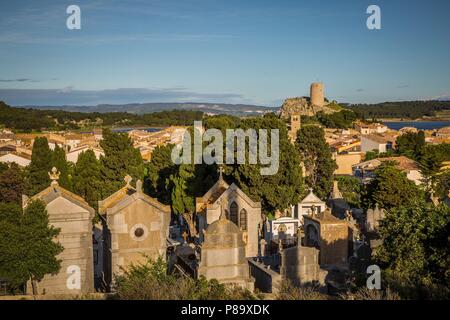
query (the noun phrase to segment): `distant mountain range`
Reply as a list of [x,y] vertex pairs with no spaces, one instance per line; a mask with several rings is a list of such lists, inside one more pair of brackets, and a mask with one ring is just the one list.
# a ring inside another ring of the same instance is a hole
[[249,116],[262,115],[269,112],[276,112],[280,109],[278,108],[252,105],[240,104],[207,103],[136,103],[132,104],[116,105],[108,104],[104,104],[93,106],[27,106],[31,108],[43,110],[59,110],[77,112],[96,112],[100,113],[117,112],[127,112],[135,114],[141,114],[164,111],[175,110],[189,110],[202,111],[207,114],[217,115],[218,114],[225,114],[237,116]]

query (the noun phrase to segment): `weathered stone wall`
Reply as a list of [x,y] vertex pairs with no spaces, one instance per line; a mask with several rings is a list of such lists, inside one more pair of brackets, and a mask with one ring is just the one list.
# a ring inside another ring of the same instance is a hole
[[[57,258],[61,260],[61,268],[58,274],[54,275],[46,275],[43,280],[38,283],[38,292],[41,294],[86,294],[94,291],[93,259],[92,236],[92,225],[90,212],[86,210],[82,213],[83,208],[78,207],[79,212],[73,212],[75,207],[70,210],[59,203],[50,203],[47,207],[49,218],[49,223],[55,227],[61,229],[60,235],[55,240],[63,246],[64,250]],[[68,273],[68,268],[72,266],[79,267],[81,274],[81,289],[71,288],[66,284],[71,274]],[[27,292],[31,293],[31,285],[27,285]],[[65,209],[69,211],[64,213]]]
[[[113,274],[120,273],[120,268],[133,264],[143,263],[146,259],[144,254],[154,259],[159,255],[165,255],[166,245],[166,239],[168,235],[169,227],[169,215],[143,200],[137,198],[137,200],[122,208],[118,212],[108,215],[108,225],[111,235],[111,261]],[[144,229],[144,235],[140,238],[135,236],[134,232],[137,227]]]
[[348,253],[348,244],[349,238],[348,225],[344,223],[338,223],[334,224],[321,224],[320,237],[321,235],[320,250],[320,265],[338,265],[347,263]]
[[265,264],[250,259],[249,262],[250,270],[250,274],[255,280],[255,288],[256,288],[265,293],[270,293],[277,294],[282,280],[281,274],[277,272],[266,268]]
[[[228,198],[223,196],[223,207],[230,213],[230,205],[233,201],[237,203],[238,209],[238,217],[241,210],[244,209],[247,211],[247,216],[246,257],[255,257],[258,255],[259,245],[259,233],[258,226],[262,220],[261,215],[261,208],[259,207],[256,208],[249,206],[247,202],[243,199],[235,194],[233,194]],[[217,206],[208,206],[207,213],[207,223],[208,225],[219,219],[221,210],[221,208],[218,204]]]
[[283,279],[286,279],[297,285],[312,284],[324,284],[324,275],[319,266],[319,250],[312,247],[297,246],[286,249],[281,252],[281,265],[280,272]]

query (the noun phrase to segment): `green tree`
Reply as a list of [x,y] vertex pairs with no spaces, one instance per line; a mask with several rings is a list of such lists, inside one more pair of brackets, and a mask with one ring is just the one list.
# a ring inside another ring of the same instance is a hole
[[195,191],[192,186],[189,182],[196,178],[195,177],[194,170],[195,166],[193,165],[181,164],[179,168],[178,172],[170,176],[170,180],[173,186],[172,189],[171,199],[173,212],[178,215],[182,215],[185,221],[187,222],[191,236],[195,236],[197,234],[195,226]]
[[147,193],[151,196],[158,199],[161,203],[170,204],[173,184],[170,183],[170,176],[177,172],[178,168],[172,161],[171,156],[172,149],[175,145],[169,144],[165,145],[159,145],[153,150],[151,159],[147,166],[147,175],[145,179],[145,188]]
[[0,278],[6,279],[13,287],[18,287],[30,280],[33,288],[33,294],[37,294],[37,284],[46,274],[56,274],[60,269],[60,265],[61,261],[57,259],[57,255],[63,251],[63,246],[53,241],[60,231],[49,224],[48,215],[44,203],[40,201],[35,201],[30,203],[23,213],[19,205],[9,204],[0,204]]
[[8,164],[6,163],[0,162],[0,174],[1,174],[9,168]]
[[[437,285],[441,287],[440,294],[449,296],[450,276],[450,250],[448,234],[450,226],[450,209],[447,205],[434,206],[430,204],[420,203],[409,207],[389,210],[380,227],[380,234],[382,238],[382,245],[377,249],[375,257],[376,261],[388,276],[404,286],[421,289],[430,288]],[[419,298],[410,296],[409,298]]]
[[337,167],[335,160],[333,160],[330,148],[325,139],[324,130],[317,126],[312,125],[308,126],[303,126],[299,131],[297,136],[296,145],[300,153],[300,158],[305,168],[306,174],[306,182],[320,198],[324,199],[330,194],[333,182],[333,174]]
[[375,159],[379,157],[379,151],[377,150],[373,150],[375,151],[370,151],[366,152],[365,156],[364,161],[367,161]]
[[359,179],[353,176],[339,176],[335,179],[337,179],[339,188],[341,192],[344,199],[352,206],[358,208],[360,207],[361,203],[360,194],[361,196],[361,183]]
[[27,181],[27,195],[31,196],[36,194],[48,187],[50,184],[50,179],[48,174],[52,168],[52,153],[49,147],[47,138],[43,137],[37,137],[34,141],[32,152],[32,156],[30,165],[28,166]]
[[79,154],[78,160],[74,168],[73,179],[73,191],[77,194],[83,198],[88,202],[91,207],[96,208],[98,207],[98,201],[100,200],[101,180],[100,164],[92,150],[88,150]]
[[409,132],[401,135],[396,139],[396,150],[399,154],[404,155],[413,159],[418,160],[422,152],[422,149],[425,145],[425,135],[423,131],[419,131],[418,133]]
[[69,164],[66,159],[66,154],[64,150],[58,146],[55,146],[55,148],[52,152],[52,166],[56,168],[59,172],[60,174],[58,182],[60,186],[61,186],[66,189],[71,190],[72,190],[72,184]]
[[248,150],[245,164],[226,165],[225,172],[230,182],[234,182],[248,195],[255,201],[260,201],[264,210],[269,213],[278,210],[283,211],[291,205],[298,203],[301,194],[303,190],[303,182],[301,170],[300,159],[294,146],[289,141],[286,124],[273,114],[266,114],[264,117],[244,119],[240,123],[239,128],[245,130],[252,129],[256,130],[259,139],[259,129],[266,129],[268,132],[268,150],[270,150],[271,143],[270,138],[271,134],[271,130],[279,130],[279,161],[278,170],[275,174],[269,175],[261,175],[262,164],[248,164]]
[[446,170],[440,174],[435,177],[435,192],[438,197],[442,200],[446,199],[449,195],[450,191],[450,170]]
[[408,207],[423,198],[423,192],[412,181],[407,178],[406,174],[395,167],[396,163],[392,161],[385,161],[374,171],[374,177],[366,187],[363,200],[365,207],[372,207],[376,204],[383,208],[388,209],[404,207]]
[[123,180],[126,175],[130,175],[134,180],[143,179],[144,173],[144,164],[139,150],[135,149],[131,140],[126,133],[116,133],[106,128],[103,132],[103,139],[100,144],[104,151],[105,155],[100,158],[102,181],[102,197],[107,197],[121,188],[124,184]]
[[0,174],[0,202],[21,204],[22,195],[24,194],[24,174],[21,168],[16,164],[12,163],[8,169]]

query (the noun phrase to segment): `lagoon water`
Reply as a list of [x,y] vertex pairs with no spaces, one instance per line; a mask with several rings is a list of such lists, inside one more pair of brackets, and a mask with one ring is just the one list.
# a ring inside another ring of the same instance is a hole
[[394,130],[398,130],[405,127],[412,127],[416,128],[420,130],[428,130],[439,129],[448,126],[450,126],[450,121],[403,121],[401,122],[384,122],[385,125],[389,128]]
[[[114,132],[128,132],[132,130],[136,129],[138,128],[116,128],[111,130]],[[159,128],[139,128],[139,130],[143,131],[152,132],[157,132],[162,130]]]

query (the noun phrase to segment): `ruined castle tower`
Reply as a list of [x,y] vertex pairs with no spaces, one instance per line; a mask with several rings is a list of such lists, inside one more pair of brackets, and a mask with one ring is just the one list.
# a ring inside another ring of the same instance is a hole
[[322,83],[312,83],[310,89],[310,94],[311,104],[315,106],[323,107],[324,105],[324,84]]

